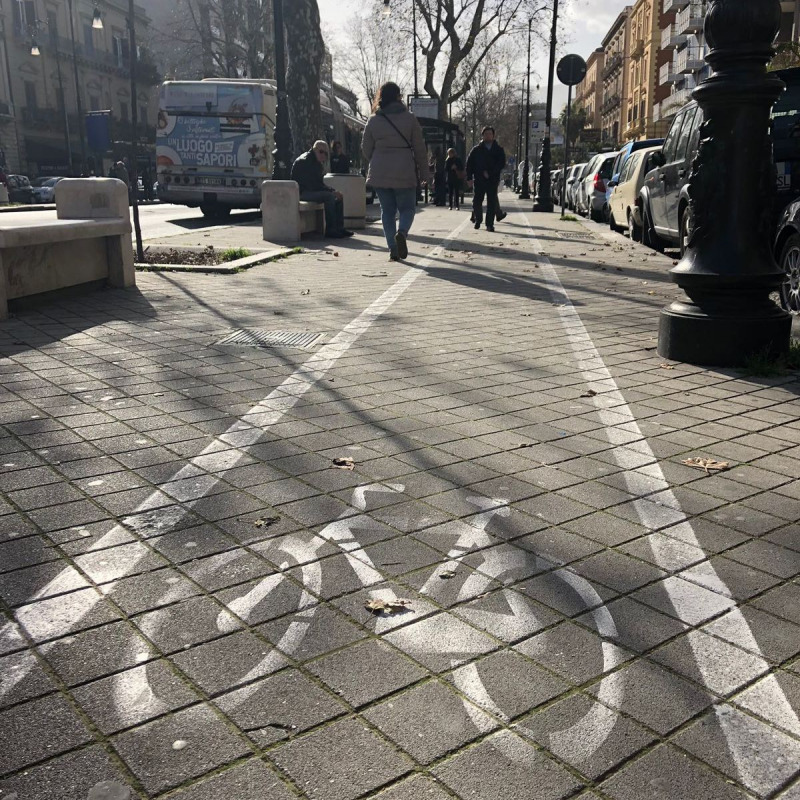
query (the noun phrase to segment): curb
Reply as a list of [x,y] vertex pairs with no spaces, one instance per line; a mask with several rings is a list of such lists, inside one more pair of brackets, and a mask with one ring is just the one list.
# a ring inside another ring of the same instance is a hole
[[[304,251],[301,247],[294,248],[279,248],[262,252],[240,259],[222,264],[214,265],[168,264],[147,264],[135,263],[135,270],[145,272],[180,272],[210,274],[220,274],[224,275],[233,274],[249,269],[259,264],[275,261]],[[174,249],[165,246],[164,249]],[[205,248],[194,248],[200,250]]]

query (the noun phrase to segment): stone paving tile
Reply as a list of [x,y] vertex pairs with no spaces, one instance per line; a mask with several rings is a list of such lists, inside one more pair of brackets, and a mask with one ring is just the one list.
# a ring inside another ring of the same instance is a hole
[[[739,711],[726,706],[719,706],[715,711],[705,715],[695,723],[672,738],[674,744],[691,753],[722,772],[735,781],[740,782],[760,797],[766,797],[785,785],[796,772],[796,766],[800,759],[800,742],[773,728]],[[731,755],[728,744],[728,738],[734,738],[739,746],[745,747],[748,753],[748,767],[744,770]]]
[[374,706],[364,712],[364,716],[419,763],[428,764],[457,749],[476,738],[497,728],[499,723],[436,681],[431,681],[417,686]]
[[[189,779],[198,777],[249,754],[249,748],[209,709],[203,706],[196,706],[161,718],[112,737],[113,746],[149,794],[154,795],[179,785]],[[182,750],[174,747],[176,742],[186,743]]]
[[270,758],[290,776],[308,797],[329,800],[347,800],[375,790],[412,770],[413,762],[375,734],[359,719],[348,719],[328,726],[285,744],[270,753]]
[[[712,621],[704,626],[704,630],[754,653],[774,663],[781,663],[796,655],[800,650],[800,629],[797,625],[748,606],[744,606],[739,610],[730,612]],[[753,640],[749,641],[742,640],[740,624],[742,617],[753,633]]]
[[511,732],[503,731],[474,746],[463,751],[444,763],[434,768],[433,773],[443,783],[463,798],[478,796],[487,800],[502,800],[509,797],[535,797],[544,800],[552,800],[572,795],[581,785],[571,774]]
[[599,790],[615,800],[640,800],[645,796],[655,800],[673,800],[692,797],[712,797],[716,800],[744,800],[746,795],[717,774],[667,745],[661,745],[602,783]]
[[435,783],[435,779],[420,775],[415,775],[382,792],[374,795],[375,800],[445,800],[452,796]]
[[229,797],[238,800],[261,800],[266,797],[272,800],[289,800],[296,796],[277,775],[262,762],[258,760],[251,760],[232,767],[206,780],[201,781],[171,794],[169,798],[180,798],[180,800],[217,800],[222,797]]

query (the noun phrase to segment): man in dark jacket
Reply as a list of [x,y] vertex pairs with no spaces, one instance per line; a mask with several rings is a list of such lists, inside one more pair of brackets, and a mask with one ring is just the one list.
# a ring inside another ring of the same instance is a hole
[[342,144],[338,141],[334,141],[331,146],[330,172],[334,174],[349,174],[351,166],[350,159],[343,151]]
[[328,146],[325,141],[317,140],[310,150],[300,156],[294,161],[291,172],[291,179],[297,182],[300,190],[300,200],[325,204],[326,236],[330,238],[341,238],[352,236],[353,232],[344,229],[343,202],[342,194],[324,184],[324,165],[328,157]]
[[495,131],[491,126],[485,126],[482,132],[483,141],[474,147],[468,156],[466,168],[467,180],[474,186],[473,211],[474,228],[479,230],[483,219],[483,202],[486,197],[486,230],[493,231],[498,208],[498,189],[500,178],[506,162],[504,150],[494,141]]

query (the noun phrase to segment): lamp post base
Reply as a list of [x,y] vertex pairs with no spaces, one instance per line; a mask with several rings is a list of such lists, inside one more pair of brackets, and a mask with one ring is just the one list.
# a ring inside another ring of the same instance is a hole
[[731,313],[731,309],[718,308],[708,313],[689,301],[677,301],[660,313],[657,353],[663,358],[703,366],[728,367],[743,366],[749,357],[759,356],[772,360],[788,353],[792,322],[791,316],[767,299],[756,307],[740,309],[740,313]]
[[534,203],[532,211],[537,212],[543,212],[550,213],[554,211],[554,205],[551,201],[550,203],[538,200]]

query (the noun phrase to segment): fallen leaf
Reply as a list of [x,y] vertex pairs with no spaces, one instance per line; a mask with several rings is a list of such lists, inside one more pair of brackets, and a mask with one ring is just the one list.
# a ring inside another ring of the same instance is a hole
[[661,365],[660,363],[660,368],[669,370],[673,370],[675,366],[664,363],[662,363]]
[[371,612],[376,615],[390,615],[404,612],[410,610],[411,605],[411,601],[403,599],[385,600],[377,598],[373,598],[365,603],[365,607]]
[[368,273],[362,273],[362,277],[372,278],[383,277],[387,277],[388,273],[384,271]]
[[588,398],[593,397],[597,395],[596,391],[590,389],[585,393],[580,396],[580,397],[584,398]]
[[335,257],[339,257],[339,253],[338,252],[334,252],[333,255]]
[[300,294],[303,295],[310,295],[311,291],[310,289],[303,289]]
[[444,580],[448,580],[452,578],[456,575],[455,571],[444,571],[440,573],[439,574],[439,578]]
[[273,517],[261,518],[257,519],[254,523],[255,527],[260,528],[267,528],[271,526],[280,520],[280,516],[271,516]]
[[522,443],[517,446],[517,449],[531,448],[535,446],[534,443]]
[[351,457],[335,457],[332,462],[335,467],[340,469],[349,470],[354,470],[354,459]]
[[729,462],[718,461],[708,458],[691,458],[681,461],[685,465],[697,469],[703,469],[707,474],[711,474],[711,471],[723,471],[730,468]]

